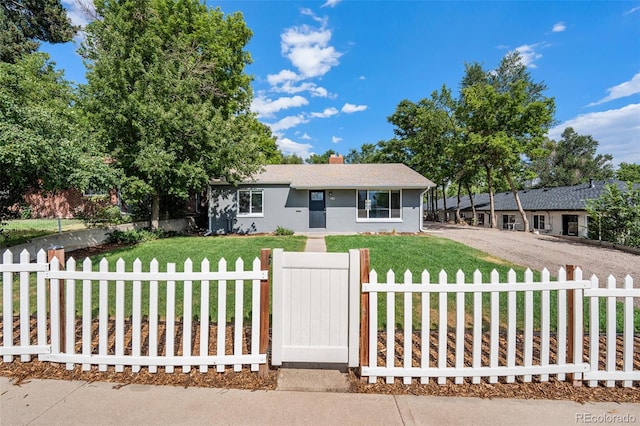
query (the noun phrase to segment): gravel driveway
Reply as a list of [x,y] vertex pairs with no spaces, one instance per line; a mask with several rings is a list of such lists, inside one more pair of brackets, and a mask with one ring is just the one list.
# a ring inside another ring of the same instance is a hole
[[451,239],[520,265],[539,271],[545,267],[555,276],[559,268],[568,264],[579,266],[583,271],[583,277],[588,278],[594,274],[600,279],[600,286],[605,286],[608,275],[612,275],[616,278],[618,286],[622,286],[624,278],[627,274],[634,278],[634,288],[640,288],[640,255],[628,253],[613,249],[588,245],[555,237],[550,235],[537,235],[530,233],[507,231],[473,227],[465,227],[428,222],[426,228],[435,235]]

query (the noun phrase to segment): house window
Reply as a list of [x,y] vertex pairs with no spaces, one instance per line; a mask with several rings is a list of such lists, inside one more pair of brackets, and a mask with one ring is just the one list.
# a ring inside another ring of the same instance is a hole
[[357,190],[357,218],[360,220],[396,220],[401,219],[401,190]]
[[533,228],[539,230],[544,230],[545,228],[545,216],[543,215],[534,215],[533,218]]
[[477,216],[477,222],[478,226],[483,226],[485,225],[484,218],[484,213],[479,213]]
[[503,220],[502,221],[502,229],[506,229],[513,230],[515,226],[516,218],[515,220],[515,215],[508,215],[504,214],[506,215],[502,215]]
[[263,190],[238,190],[238,216],[263,216]]

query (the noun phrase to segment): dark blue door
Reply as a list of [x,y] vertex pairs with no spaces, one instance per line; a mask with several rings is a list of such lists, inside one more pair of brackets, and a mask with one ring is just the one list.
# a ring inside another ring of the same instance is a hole
[[326,228],[325,195],[324,191],[309,191],[309,228]]

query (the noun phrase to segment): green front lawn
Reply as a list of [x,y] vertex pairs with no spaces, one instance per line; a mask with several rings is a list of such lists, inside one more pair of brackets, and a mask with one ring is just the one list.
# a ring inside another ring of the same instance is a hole
[[[0,248],[8,247],[24,243],[34,238],[51,234],[57,233],[59,229],[58,219],[20,219],[18,220],[10,220],[4,227],[4,231],[0,236]],[[60,223],[62,231],[71,231],[85,228],[84,224],[81,220],[73,219],[61,219]]]

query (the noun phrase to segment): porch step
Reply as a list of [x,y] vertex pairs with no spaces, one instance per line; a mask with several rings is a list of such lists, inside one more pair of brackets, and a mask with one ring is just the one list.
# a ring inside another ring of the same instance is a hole
[[307,369],[280,368],[278,375],[276,391],[295,391],[318,392],[332,392],[341,393],[348,392],[348,382],[346,374],[342,373],[337,370]]

